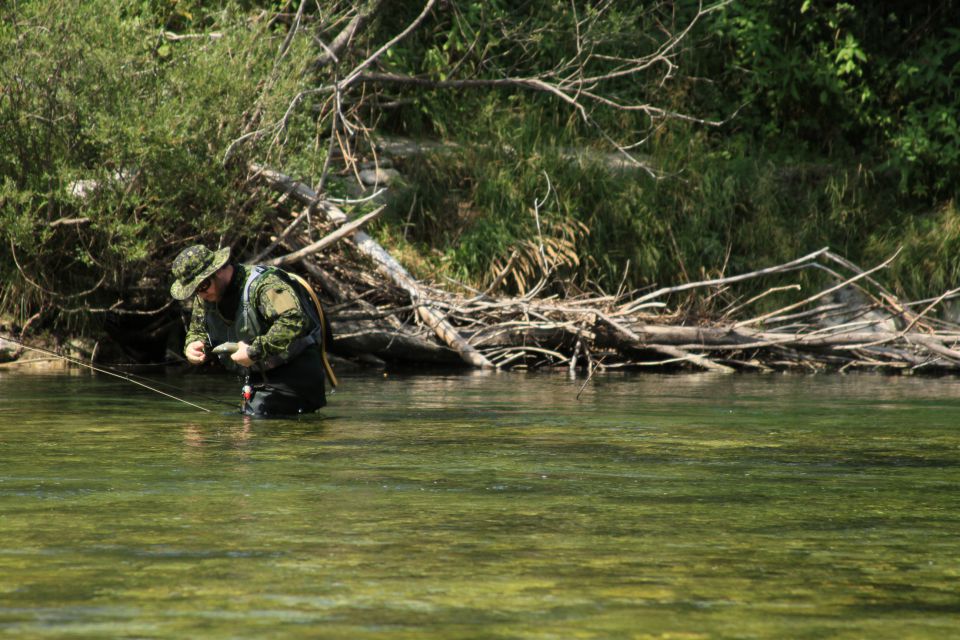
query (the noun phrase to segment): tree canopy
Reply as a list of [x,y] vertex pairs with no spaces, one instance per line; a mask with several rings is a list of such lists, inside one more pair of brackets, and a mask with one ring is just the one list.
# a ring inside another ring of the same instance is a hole
[[20,327],[34,318],[77,329],[110,313],[150,311],[166,304],[167,265],[178,250],[195,242],[232,246],[241,257],[261,248],[265,222],[279,205],[250,182],[250,162],[274,166],[332,197],[344,197],[362,162],[377,163],[382,138],[401,135],[450,143],[444,151],[399,162],[407,183],[373,233],[403,253],[423,276],[443,274],[482,285],[517,251],[510,287],[523,287],[532,264],[530,239],[539,232],[574,283],[605,288],[667,282],[787,260],[826,243],[861,261],[885,259],[898,245],[908,248],[894,268],[897,285],[920,294],[956,280],[960,223],[955,204],[960,163],[960,129],[956,107],[960,52],[955,0],[927,4],[892,0],[865,5],[820,1],[710,3],[555,0],[528,2],[446,0],[341,2],[150,0],[8,1],[0,9],[0,261],[4,283],[0,309]]

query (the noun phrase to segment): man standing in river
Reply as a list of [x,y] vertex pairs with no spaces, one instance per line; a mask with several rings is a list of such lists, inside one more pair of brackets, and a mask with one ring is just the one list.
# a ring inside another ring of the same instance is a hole
[[253,415],[290,415],[314,411],[325,406],[325,358],[323,350],[324,330],[322,313],[312,301],[302,285],[289,274],[272,267],[243,265],[230,261],[230,248],[213,251],[202,245],[194,245],[182,251],[172,263],[174,281],[169,292],[176,300],[185,300],[196,295],[185,342],[184,354],[191,364],[198,365],[207,361],[212,349],[227,342],[237,342],[234,353],[221,353],[217,356],[225,367],[244,376],[252,386],[252,396],[244,405],[244,412]]

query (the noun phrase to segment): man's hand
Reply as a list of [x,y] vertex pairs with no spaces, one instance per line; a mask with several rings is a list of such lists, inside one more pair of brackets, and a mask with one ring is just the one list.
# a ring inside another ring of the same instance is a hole
[[185,352],[186,357],[189,363],[196,365],[202,364],[205,361],[206,357],[204,350],[205,344],[201,341],[195,341],[187,345]]
[[249,368],[253,365],[253,361],[249,356],[247,343],[240,341],[237,350],[231,355],[231,359],[240,366]]

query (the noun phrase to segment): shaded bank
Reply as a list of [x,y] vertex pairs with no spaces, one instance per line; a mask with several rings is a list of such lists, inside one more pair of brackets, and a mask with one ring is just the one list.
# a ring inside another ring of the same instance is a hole
[[[253,165],[249,182],[254,197],[263,183],[292,205],[272,223],[276,236],[249,259],[302,270],[325,296],[334,335],[331,352],[364,364],[459,364],[466,367],[502,369],[556,367],[587,371],[626,368],[692,368],[718,371],[798,369],[808,371],[862,368],[902,371],[955,371],[960,369],[960,326],[940,318],[941,305],[958,295],[955,288],[929,300],[904,301],[882,284],[883,273],[897,257],[865,270],[825,248],[787,263],[746,273],[646,291],[589,292],[573,290],[569,281],[554,279],[555,262],[541,243],[540,280],[524,297],[495,296],[496,281],[487,291],[452,290],[418,281],[370,236],[359,228],[372,214],[351,223],[333,200],[325,199],[304,184],[268,168]],[[805,297],[770,307],[769,302],[802,289],[792,279],[804,271],[822,272],[823,288]],[[165,357],[180,361],[177,330],[162,336],[167,346]],[[767,289],[745,300],[734,291],[746,282],[754,290],[761,281]],[[338,245],[336,261],[325,249]],[[562,286],[563,296],[551,293]]]

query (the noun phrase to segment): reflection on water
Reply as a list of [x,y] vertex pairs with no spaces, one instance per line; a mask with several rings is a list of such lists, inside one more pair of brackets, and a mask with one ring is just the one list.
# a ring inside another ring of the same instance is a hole
[[[112,378],[0,374],[0,633],[13,637],[396,638],[942,638],[955,636],[960,620],[960,380],[869,376],[615,376],[594,378],[577,398],[583,379],[517,373],[347,378],[322,414],[291,420],[249,420],[219,408],[209,415]],[[231,402],[236,392],[225,378],[190,378],[190,388]]]

